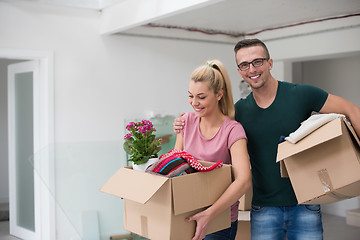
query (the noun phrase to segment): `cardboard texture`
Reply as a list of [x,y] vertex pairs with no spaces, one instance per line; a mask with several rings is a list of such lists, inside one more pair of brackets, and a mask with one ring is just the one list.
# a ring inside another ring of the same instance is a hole
[[251,210],[251,205],[253,192],[252,191],[252,187],[250,187],[247,191],[239,200],[239,210],[245,211],[250,210]]
[[277,162],[281,162],[281,173],[283,177],[289,177],[295,192],[299,204],[323,204],[335,202],[360,195],[360,142],[354,130],[344,118],[338,118],[324,125],[307,136],[295,144],[286,141],[278,145],[278,149]]
[[251,232],[250,215],[250,211],[239,211],[238,222],[238,227],[237,234],[235,240],[250,240],[251,238]]
[[238,223],[238,227],[237,234],[235,240],[251,240],[251,228],[250,221],[240,221],[239,219]]
[[[153,174],[135,171],[130,167],[125,167],[118,170],[102,187],[100,191],[114,195],[124,199],[124,228],[129,231],[149,239],[156,240],[164,240],[173,239],[185,240],[190,239],[194,236],[196,224],[194,221],[188,222],[185,219],[205,209],[216,201],[223,193],[232,182],[231,171],[231,165],[224,165],[224,166],[209,172],[199,172],[173,178],[168,178]],[[211,223],[208,229],[208,233],[213,232],[230,227],[230,207],[214,219]],[[213,163],[201,162],[205,166],[209,166]]]

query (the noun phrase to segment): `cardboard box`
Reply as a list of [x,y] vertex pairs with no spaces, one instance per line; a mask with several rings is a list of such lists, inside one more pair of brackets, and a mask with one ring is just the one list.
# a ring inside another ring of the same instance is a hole
[[239,210],[244,211],[251,210],[251,205],[253,192],[252,191],[252,187],[250,187],[247,191],[239,200]]
[[[177,177],[171,178],[132,170],[132,167],[124,167],[117,171],[103,186],[100,190],[119,197],[124,198],[124,228],[129,231],[141,236],[154,240],[166,240],[170,239],[179,240],[185,240],[190,239],[195,235],[196,221],[187,222],[185,219],[205,209],[216,201],[223,193],[232,182],[231,169],[231,165],[224,165],[224,166],[209,172],[199,172]],[[230,227],[231,217],[229,208],[214,219],[211,223],[208,229],[208,233],[213,232]],[[214,163],[200,162],[205,166],[209,166]]]
[[278,145],[277,162],[281,161],[281,172],[284,177],[290,177],[298,202],[302,204],[322,204],[334,202],[354,197],[360,195],[360,142],[355,132],[348,122],[343,118],[338,118],[322,126],[295,144],[286,141]]
[[250,215],[250,211],[239,211],[238,222],[238,227],[237,234],[235,240],[251,240],[251,232]]

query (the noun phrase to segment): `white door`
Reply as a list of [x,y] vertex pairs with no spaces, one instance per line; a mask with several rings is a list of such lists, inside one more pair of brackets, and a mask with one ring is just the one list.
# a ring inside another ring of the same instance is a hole
[[22,239],[29,240],[39,240],[41,235],[40,202],[40,180],[35,170],[37,167],[34,155],[39,147],[39,93],[37,92],[39,88],[39,61],[28,61],[8,66],[8,96],[9,152],[9,189],[10,223],[10,234]]

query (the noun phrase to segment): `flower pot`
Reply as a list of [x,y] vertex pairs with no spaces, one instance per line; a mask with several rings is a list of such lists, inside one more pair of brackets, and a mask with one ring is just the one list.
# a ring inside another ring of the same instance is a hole
[[146,163],[138,165],[134,164],[134,162],[132,162],[132,166],[133,170],[144,172],[145,172],[147,168],[158,160],[158,158],[150,158]]

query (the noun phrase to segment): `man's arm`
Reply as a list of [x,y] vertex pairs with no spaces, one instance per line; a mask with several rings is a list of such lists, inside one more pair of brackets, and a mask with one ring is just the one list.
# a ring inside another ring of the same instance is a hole
[[[182,130],[185,124],[185,121],[180,117],[176,118],[175,117],[173,124],[173,129],[174,133],[179,134],[181,130]],[[186,113],[182,113],[180,115],[182,116]]]
[[175,145],[174,149],[181,150],[183,150],[183,139],[181,134],[179,133],[178,132]]
[[345,99],[335,95],[329,94],[329,95],[324,105],[320,111],[320,113],[334,113],[343,114],[348,117],[352,125],[358,136],[359,138],[360,136],[360,108],[354,104],[350,102]]

